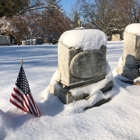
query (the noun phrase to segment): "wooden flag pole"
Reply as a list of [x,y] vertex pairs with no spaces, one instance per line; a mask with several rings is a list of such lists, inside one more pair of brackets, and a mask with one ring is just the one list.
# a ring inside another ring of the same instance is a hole
[[23,66],[23,58],[21,61],[21,66]]

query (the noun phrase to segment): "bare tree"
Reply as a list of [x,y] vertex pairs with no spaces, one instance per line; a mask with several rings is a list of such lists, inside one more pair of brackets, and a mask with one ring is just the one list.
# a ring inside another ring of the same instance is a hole
[[140,21],[140,0],[116,0],[118,1],[114,1],[117,8],[119,12],[118,12],[120,16],[124,19],[125,22],[127,22],[127,24],[132,23],[139,23]]
[[112,0],[96,0],[93,2],[88,2],[85,0],[81,0],[81,14],[83,17],[85,22],[87,22],[91,24],[92,24],[93,28],[95,28],[99,29],[103,31],[105,31],[111,19],[115,16],[117,16],[115,12],[114,7]]
[[0,17],[6,16],[7,17],[11,17],[17,15],[19,15],[20,13],[20,15],[32,10],[40,9],[45,7],[44,2],[43,4],[42,0],[1,0],[0,3]]

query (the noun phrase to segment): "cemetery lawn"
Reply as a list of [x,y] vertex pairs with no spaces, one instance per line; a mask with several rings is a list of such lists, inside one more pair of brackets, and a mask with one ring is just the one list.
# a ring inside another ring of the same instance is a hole
[[[123,51],[123,41],[113,42],[109,41],[107,45],[107,59],[112,71],[114,78],[114,86],[111,91],[108,91],[107,94],[113,95],[113,98],[107,103],[101,106],[88,109],[85,111],[83,101],[74,102],[68,105],[64,105],[56,96],[47,93],[47,89],[46,89],[50,82],[52,76],[57,69],[57,45],[50,45],[46,44],[33,46],[0,46],[0,140],[68,140],[132,140],[136,140],[140,139],[140,86],[137,86],[124,83],[119,79],[123,78],[116,73],[116,68],[118,64],[119,59],[122,55]],[[36,117],[30,114],[27,114],[23,112],[10,103],[9,100],[19,72],[21,59],[25,60],[24,61],[23,67],[25,71],[30,87],[34,99],[38,106],[41,113],[41,117]]]

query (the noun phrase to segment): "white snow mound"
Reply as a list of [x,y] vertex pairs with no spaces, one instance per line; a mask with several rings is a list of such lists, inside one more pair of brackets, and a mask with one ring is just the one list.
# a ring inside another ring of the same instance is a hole
[[125,28],[125,32],[127,32],[133,34],[140,35],[140,23],[132,23],[134,24],[130,24]]
[[77,49],[82,48],[80,49],[87,50],[100,49],[101,46],[104,45],[106,46],[107,44],[107,37],[104,32],[100,31],[101,30],[91,29],[86,29],[84,30],[70,30],[63,33],[60,38],[59,41],[63,43],[63,44],[69,48],[73,47]]

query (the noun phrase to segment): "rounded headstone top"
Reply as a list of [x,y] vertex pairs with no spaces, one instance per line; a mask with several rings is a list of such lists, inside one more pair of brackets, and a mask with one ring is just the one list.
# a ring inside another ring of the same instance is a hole
[[101,49],[99,48],[103,45],[106,46],[107,44],[107,37],[104,32],[100,31],[101,30],[91,29],[87,29],[83,30],[71,30],[64,32],[61,36],[59,40],[61,42],[66,46],[69,48],[73,47],[74,48],[78,49],[80,48],[84,50],[88,50]]
[[130,25],[126,26],[125,31],[126,32],[137,35],[140,35],[140,23],[134,23],[132,24],[128,24]]

